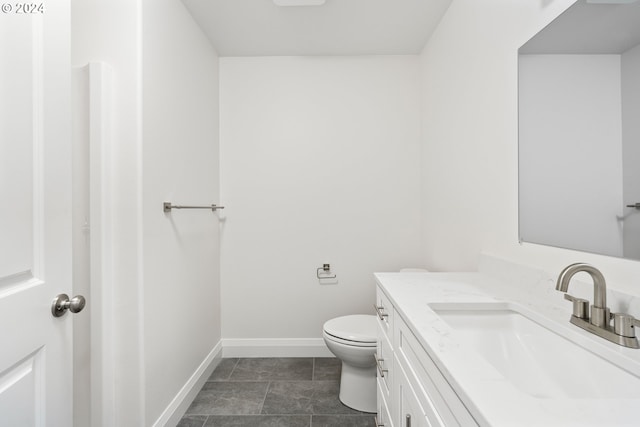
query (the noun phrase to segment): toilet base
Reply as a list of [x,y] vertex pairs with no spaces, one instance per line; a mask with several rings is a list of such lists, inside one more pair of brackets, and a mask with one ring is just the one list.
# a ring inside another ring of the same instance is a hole
[[364,412],[373,413],[377,413],[377,395],[376,372],[376,366],[361,368],[348,365],[343,362],[342,367],[339,398],[343,404],[353,409]]

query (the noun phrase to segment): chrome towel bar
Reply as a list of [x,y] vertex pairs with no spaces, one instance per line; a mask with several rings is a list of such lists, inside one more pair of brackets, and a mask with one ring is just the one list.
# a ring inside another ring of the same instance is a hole
[[214,204],[207,206],[198,206],[178,205],[174,205],[170,202],[164,202],[163,205],[163,211],[166,212],[171,212],[172,209],[209,209],[215,212],[216,210],[220,209],[224,209],[224,206],[218,206]]

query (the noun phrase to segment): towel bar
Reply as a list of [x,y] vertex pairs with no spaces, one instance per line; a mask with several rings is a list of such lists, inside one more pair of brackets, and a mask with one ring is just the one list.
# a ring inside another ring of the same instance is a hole
[[216,210],[220,209],[224,209],[224,206],[218,206],[214,204],[213,204],[209,206],[198,206],[178,205],[174,205],[170,202],[164,202],[163,205],[163,211],[166,212],[171,212],[172,209],[210,209],[215,212]]

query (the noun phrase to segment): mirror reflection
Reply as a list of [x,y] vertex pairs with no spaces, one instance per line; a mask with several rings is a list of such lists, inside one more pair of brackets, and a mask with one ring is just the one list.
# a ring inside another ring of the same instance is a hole
[[579,0],[519,49],[519,231],[521,241],[640,260],[640,1],[620,0]]

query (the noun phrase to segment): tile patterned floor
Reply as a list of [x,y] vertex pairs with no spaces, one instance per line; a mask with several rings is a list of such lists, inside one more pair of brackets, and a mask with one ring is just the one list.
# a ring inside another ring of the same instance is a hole
[[201,390],[177,427],[375,427],[374,416],[348,408],[338,400],[341,362],[334,358],[229,358],[223,359]]

